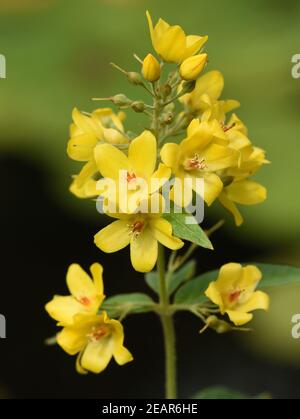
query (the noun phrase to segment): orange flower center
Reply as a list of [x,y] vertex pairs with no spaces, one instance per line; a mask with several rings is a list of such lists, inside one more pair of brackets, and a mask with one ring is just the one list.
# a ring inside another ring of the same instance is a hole
[[80,303],[86,306],[89,306],[91,302],[89,298],[87,297],[80,297],[76,300]]
[[204,158],[198,157],[200,156],[196,153],[194,156],[194,157],[188,159],[184,162],[184,166],[185,170],[202,170],[206,168],[207,166]]
[[129,172],[128,170],[126,178],[129,190],[133,190],[137,189],[137,177],[135,173],[133,172]]
[[135,221],[131,227],[133,233],[135,234],[139,234],[143,230],[144,226],[145,223],[142,221]]
[[102,338],[108,334],[109,332],[108,328],[105,326],[94,326],[91,331],[87,336],[92,342],[97,342]]
[[241,295],[243,291],[241,290],[236,290],[229,294],[229,297],[228,297],[230,304],[233,304],[237,302]]

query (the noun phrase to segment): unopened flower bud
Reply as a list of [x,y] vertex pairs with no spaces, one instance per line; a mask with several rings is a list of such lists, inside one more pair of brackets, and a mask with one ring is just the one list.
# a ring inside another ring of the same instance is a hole
[[223,334],[229,332],[233,330],[233,328],[230,324],[225,321],[220,319],[216,316],[209,316],[206,320],[206,325],[211,328],[215,330],[218,334]]
[[130,106],[132,102],[128,97],[123,94],[118,94],[114,96],[111,99],[114,104],[120,107],[126,106]]
[[130,82],[131,83],[135,85],[142,85],[144,84],[142,76],[139,73],[135,72],[128,72],[127,75],[127,77]]
[[159,80],[161,74],[161,70],[160,65],[158,61],[152,54],[148,54],[144,60],[143,62],[142,71],[144,78],[149,81],[152,82]]
[[187,81],[183,82],[181,91],[180,92],[181,96],[182,95],[189,93],[190,93],[195,89],[196,81]]
[[168,125],[172,123],[174,118],[174,114],[172,112],[168,112],[163,115],[163,119],[162,121],[164,125]]
[[181,78],[187,81],[196,80],[199,76],[200,74],[203,70],[207,62],[208,56],[205,52],[204,54],[200,54],[198,55],[192,56],[183,61],[183,62],[180,67],[180,74]]
[[144,112],[145,108],[145,104],[141,101],[137,101],[133,102],[131,106],[134,111],[138,113],[140,113]]

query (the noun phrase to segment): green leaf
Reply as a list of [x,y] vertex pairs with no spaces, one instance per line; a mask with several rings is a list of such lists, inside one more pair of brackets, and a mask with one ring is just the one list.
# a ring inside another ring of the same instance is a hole
[[[258,286],[259,289],[263,289],[275,286],[282,286],[290,284],[299,283],[300,285],[300,268],[286,265],[280,265],[264,264],[252,262],[251,264],[255,265],[262,271],[263,277]],[[203,274],[183,285],[177,292],[174,299],[175,304],[191,304],[202,303],[208,299],[204,296],[204,292],[207,288],[210,282],[217,279],[219,270],[214,270]]]
[[194,218],[192,215],[184,213],[171,213],[169,214],[165,214],[164,217],[166,219],[172,224],[173,230],[173,234],[178,237],[182,239],[187,240],[200,246],[209,249],[214,250],[211,242],[206,234],[202,229],[197,223],[195,218],[195,224],[186,224],[186,217],[190,217]]
[[208,287],[209,283],[216,279],[219,271],[215,271],[211,271],[201,275],[191,280],[180,288],[175,295],[174,302],[176,304],[199,304],[204,302],[208,299],[205,297],[204,292]]
[[[169,295],[173,293],[181,284],[187,281],[192,278],[195,273],[196,267],[196,263],[194,260],[190,260],[181,268],[173,274],[170,280],[167,284],[167,290]],[[146,282],[153,291],[157,293],[159,292],[159,279],[157,271],[153,271],[146,274],[145,277]]]
[[154,292],[158,294],[159,292],[159,279],[157,271],[153,271],[145,274],[145,280],[147,284]]
[[258,287],[261,288],[267,288],[275,286],[282,286],[290,284],[300,283],[300,268],[287,265],[266,264],[258,263],[259,264],[253,263],[262,271],[263,277]]
[[195,260],[190,260],[177,271],[173,274],[168,284],[167,285],[168,289],[168,293],[171,294],[183,283],[187,281],[192,278],[195,273],[196,269],[196,264]]
[[232,390],[225,387],[212,387],[200,391],[196,393],[193,397],[193,399],[211,400],[230,399],[234,400],[243,399],[269,399],[271,395],[265,394],[266,393],[256,396],[252,397],[244,394],[243,393]]
[[132,313],[132,314],[143,313],[149,312],[153,310],[154,302],[148,295],[140,293],[132,293],[128,294],[122,294],[111,297],[105,300],[100,309],[106,310],[111,317],[117,317],[125,315]]

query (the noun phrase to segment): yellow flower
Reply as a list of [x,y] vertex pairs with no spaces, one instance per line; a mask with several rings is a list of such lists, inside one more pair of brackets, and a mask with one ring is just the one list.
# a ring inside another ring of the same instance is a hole
[[261,203],[266,200],[267,195],[267,191],[265,187],[256,182],[250,180],[244,179],[245,180],[234,181],[229,185],[225,187],[219,197],[220,202],[233,216],[235,220],[236,225],[239,226],[243,223],[243,218],[241,214],[236,205],[236,204],[247,205],[255,205]]
[[222,74],[218,71],[210,71],[197,80],[195,88],[192,92],[181,97],[180,100],[191,112],[202,113],[206,112],[205,119],[208,120],[216,119],[221,121],[225,119],[225,114],[240,106],[239,102],[235,100],[219,100],[220,97],[224,88],[224,79]]
[[175,26],[171,26],[161,18],[154,27],[149,11],[146,12],[153,46],[158,55],[166,62],[182,63],[185,59],[196,54],[206,42],[208,40],[208,36],[201,36],[191,35],[187,36],[181,27],[177,25]]
[[247,136],[247,130],[244,124],[240,121],[236,115],[233,115],[226,126],[223,126],[226,137],[229,141],[230,146],[239,152],[239,159],[236,165],[229,168],[224,171],[222,177],[223,181],[226,185],[219,197],[220,202],[234,217],[236,225],[239,226],[243,223],[243,218],[236,205],[236,204],[247,205],[255,205],[261,203],[266,199],[267,193],[266,188],[254,181],[247,179],[252,175],[264,164],[268,162],[265,157],[265,152],[261,149],[253,146]]
[[107,253],[112,253],[121,250],[130,244],[130,253],[132,265],[136,271],[143,272],[148,272],[152,270],[157,260],[158,254],[158,242],[170,249],[175,250],[181,248],[184,244],[181,240],[172,235],[172,225],[166,219],[162,218],[161,213],[152,213],[141,213],[130,215],[120,214],[110,215],[119,219],[98,232],[94,238],[95,244],[103,251]]
[[243,267],[239,264],[235,263],[229,263],[221,267],[218,278],[215,282],[211,282],[204,294],[215,304],[219,306],[221,314],[227,314],[232,322],[237,326],[241,326],[252,320],[253,316],[250,312],[259,309],[268,310],[269,306],[269,298],[267,294],[261,291],[254,291],[262,277],[261,271],[255,266],[250,265]]
[[123,365],[133,360],[131,353],[123,346],[124,336],[123,327],[119,321],[110,319],[105,311],[99,315],[84,316],[79,314],[76,316],[73,324],[64,328],[57,336],[57,342],[68,354],[73,355],[78,354],[76,368],[79,373],[84,374],[88,372],[99,373],[105,369],[113,357],[119,365]]
[[[171,167],[175,177],[175,188],[178,181],[182,183],[186,177],[192,180],[192,187],[195,191],[195,179],[202,178],[204,182],[204,199],[207,204],[211,205],[221,192],[223,187],[222,181],[218,174],[222,170],[235,165],[238,157],[237,153],[234,149],[229,147],[223,131],[218,121],[202,122],[195,118],[190,124],[187,131],[187,137],[180,144],[170,143],[165,144],[161,151],[161,160],[169,167]],[[185,206],[190,203],[192,195],[187,193],[183,196],[178,197],[172,196],[176,204]]]
[[67,152],[70,158],[77,161],[87,162],[83,167],[79,174],[75,176],[70,189],[73,193],[79,197],[86,197],[82,190],[87,182],[97,173],[97,169],[94,158],[94,150],[97,144],[103,142],[107,142],[113,144],[121,144],[129,142],[125,135],[122,122],[125,116],[123,112],[117,115],[109,108],[99,109],[95,110],[90,116],[84,114],[75,108],[72,114],[73,122],[70,128],[71,137],[68,143]]
[[103,282],[102,275],[103,269],[101,265],[95,262],[90,268],[93,280],[78,264],[71,264],[67,273],[67,285],[71,295],[69,296],[55,296],[45,307],[48,314],[63,326],[72,325],[74,321],[74,316],[81,313],[85,315],[92,314],[96,314],[105,297],[103,293]]
[[[98,169],[104,178],[104,181],[99,181],[98,185],[105,184],[107,179],[113,181],[116,187],[115,200],[120,212],[129,213],[135,212],[141,201],[148,199],[148,196],[157,191],[169,178],[171,174],[171,170],[161,163],[156,171],[157,149],[157,143],[153,134],[149,131],[144,131],[140,136],[131,141],[128,150],[128,156],[115,147],[109,144],[98,145],[95,149],[95,158]],[[120,184],[126,188],[119,200],[119,191],[121,174],[124,174],[125,185]]]
[[188,58],[184,60],[180,67],[180,74],[181,78],[187,81],[196,80],[199,76],[200,74],[203,70],[207,62],[208,56],[207,54],[200,54]]
[[161,68],[159,63],[155,57],[151,54],[148,54],[143,61],[142,72],[145,79],[151,82],[155,82],[155,81],[159,80],[161,73]]

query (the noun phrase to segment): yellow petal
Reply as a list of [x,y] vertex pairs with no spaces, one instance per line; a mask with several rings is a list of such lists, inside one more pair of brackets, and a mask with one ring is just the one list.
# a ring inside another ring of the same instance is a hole
[[159,39],[156,43],[156,49],[158,53],[163,59],[164,61],[169,62],[180,63],[184,60],[185,46],[186,46],[185,42],[185,36],[184,32],[180,26],[176,25],[175,26],[171,26],[165,30],[162,34]]
[[137,235],[133,235],[130,242],[130,249],[131,261],[133,266],[136,271],[141,272],[147,272],[151,271],[154,267],[157,260],[158,252],[158,245],[157,241],[153,235],[152,231],[146,226],[142,232]]
[[70,355],[74,355],[79,352],[85,347],[87,339],[84,333],[89,331],[85,327],[81,328],[69,326],[63,329],[60,333],[58,333],[56,338],[58,345],[62,347],[62,349]]
[[90,266],[90,270],[92,274],[93,279],[95,288],[97,293],[101,295],[105,294],[104,293],[103,276],[103,269],[102,265],[98,263],[95,263]]
[[94,237],[94,241],[97,247],[98,247],[103,251],[107,253],[112,253],[120,250],[127,246],[130,242],[130,233],[131,233],[128,222],[127,220],[117,220],[112,223],[98,232]]
[[179,145],[174,143],[166,143],[162,148],[160,153],[163,163],[167,165],[169,167],[173,169],[173,172],[177,170],[178,161],[179,153]]
[[223,188],[223,184],[219,177],[216,174],[212,173],[205,173],[203,174],[204,184],[204,199],[208,206],[210,206],[220,194]]
[[253,265],[248,265],[244,267],[243,266],[242,278],[241,276],[240,283],[240,288],[243,289],[250,291],[254,291],[257,286],[257,285],[262,278],[262,273],[259,268]]
[[100,144],[96,146],[94,151],[94,155],[98,169],[104,178],[105,177],[118,181],[121,170],[131,171],[131,166],[127,157],[124,153],[112,145],[110,144]]
[[67,284],[70,291],[73,296],[79,301],[86,299],[85,305],[88,307],[92,306],[96,301],[97,298],[97,305],[103,299],[103,295],[99,294],[96,288],[94,283],[88,274],[77,264],[72,264],[69,268],[67,274]]
[[195,89],[193,93],[194,96],[201,96],[206,93],[211,99],[215,101],[215,100],[219,99],[224,88],[224,79],[222,73],[218,71],[210,71],[201,77],[197,80]]
[[173,236],[172,233],[172,226],[166,219],[160,218],[156,218],[158,219],[152,219],[150,223],[153,234],[156,240],[158,241],[164,246],[172,250],[177,250],[183,247],[184,246],[184,242],[178,238]]
[[223,315],[223,310],[224,306],[222,296],[216,283],[217,282],[211,282],[205,292],[205,295],[215,304],[220,307],[221,312]]
[[100,124],[95,123],[95,121],[90,117],[82,113],[76,108],[74,108],[72,113],[72,117],[75,124],[82,132],[88,134],[92,136],[96,136],[99,140],[102,136],[102,128]]
[[76,183],[77,178],[75,176],[75,178],[71,184],[69,189],[71,193],[75,195],[78,198],[84,199],[89,198],[95,197],[101,194],[101,192],[97,187],[97,183],[94,179],[90,179],[85,182],[81,187],[79,187],[77,181]]
[[119,365],[123,365],[133,360],[133,357],[131,353],[125,348],[123,344],[124,338],[124,333],[122,324],[119,321],[111,319],[113,320],[110,320],[110,324],[113,328],[114,329],[113,334],[114,345],[113,352],[113,356],[115,360]]
[[229,147],[225,147],[217,144],[210,144],[201,154],[201,158],[204,158],[207,166],[207,170],[212,171],[216,171],[224,169],[237,164],[238,158],[238,151],[234,150]]
[[245,313],[232,310],[226,310],[226,312],[228,315],[231,321],[237,326],[241,326],[249,322],[253,319],[253,315],[249,313]]
[[229,199],[239,204],[246,205],[254,205],[262,202],[266,199],[267,191],[263,186],[256,182],[248,180],[241,180],[243,181],[234,182],[230,184],[230,185],[226,187],[226,192],[228,199]]
[[93,156],[93,151],[97,143],[97,139],[94,135],[88,134],[81,134],[70,139],[67,146],[67,153],[70,158],[77,161],[86,161],[90,160]]
[[243,269],[241,265],[242,264],[234,263],[229,263],[224,265],[220,268],[220,269],[217,281],[216,280],[216,285],[221,293],[223,294],[227,294],[230,290],[234,289],[239,286],[243,273]]
[[77,355],[76,362],[76,370],[79,374],[86,375],[88,372],[82,368],[81,363],[82,352],[81,352]]
[[193,189],[196,189],[196,182],[195,177],[184,171],[180,169],[176,174],[175,180],[174,182],[174,186],[171,190],[170,195],[170,199],[178,206],[183,208],[187,208],[192,201],[193,197]]
[[248,312],[259,309],[268,310],[270,301],[269,296],[265,293],[261,291],[258,291],[254,292],[251,298],[245,303],[238,306],[236,310],[242,312]]
[[107,337],[102,337],[99,341],[93,342],[89,342],[83,352],[81,359],[81,365],[84,370],[90,371],[94,373],[99,373],[103,371],[107,366],[112,358],[113,350],[113,340],[111,334]]
[[131,165],[135,170],[138,176],[148,178],[151,176],[155,169],[157,156],[157,147],[156,140],[154,136],[151,132],[146,130],[138,137],[133,140],[130,144],[128,154],[128,159]]
[[234,202],[229,199],[226,192],[227,188],[227,186],[219,196],[219,200],[222,205],[233,215],[236,225],[239,226],[243,223],[243,218],[240,212]]
[[71,296],[55,296],[50,302],[46,304],[45,308],[49,315],[63,326],[72,325],[74,316],[79,313],[86,312],[86,310],[84,306],[74,298]]
[[184,59],[185,59],[197,53],[207,41],[208,40],[208,36],[207,36],[188,35],[187,37],[186,35],[186,49],[184,55]]
[[85,164],[82,168],[80,172],[76,177],[76,184],[78,188],[80,188],[93,176],[97,173],[97,167],[95,162],[93,158]]
[[171,169],[165,165],[161,163],[160,162],[158,169],[154,172],[152,176],[151,175],[150,194],[152,194],[158,191],[169,179],[171,175]]

